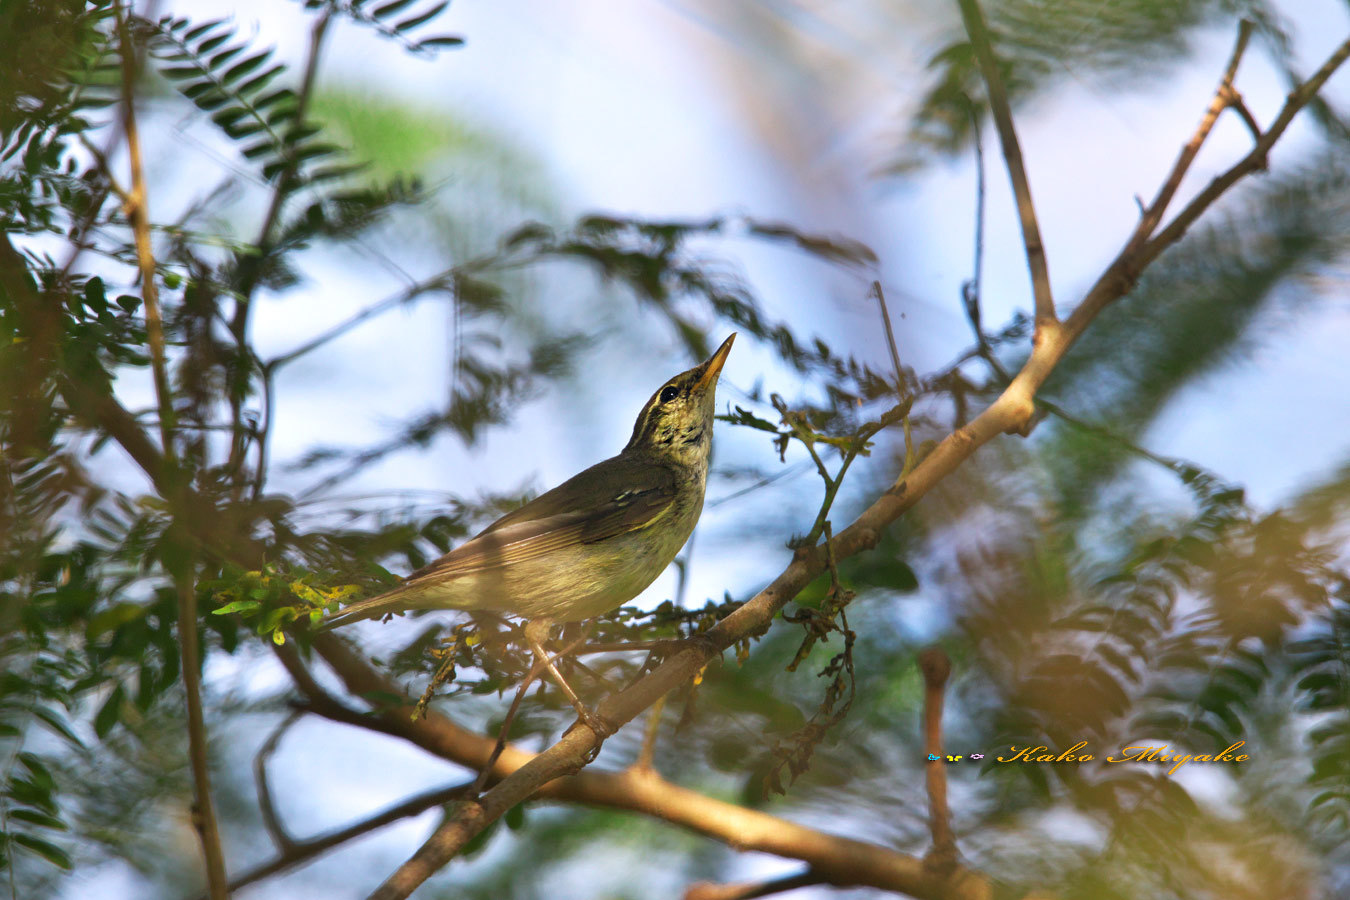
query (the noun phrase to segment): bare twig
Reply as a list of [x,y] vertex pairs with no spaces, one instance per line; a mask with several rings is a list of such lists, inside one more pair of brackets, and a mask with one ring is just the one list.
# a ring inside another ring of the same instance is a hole
[[464,795],[469,786],[465,783],[426,791],[378,813],[343,828],[327,832],[309,839],[294,841],[275,858],[235,877],[229,884],[230,891],[237,891],[249,885],[304,864],[336,847],[400,820],[417,816],[426,811],[446,804]]
[[955,839],[950,824],[945,763],[943,759],[942,720],[945,686],[951,672],[951,663],[946,653],[940,647],[929,647],[919,655],[919,666],[925,682],[924,709],[924,744],[927,757],[926,774],[932,847],[924,862],[940,872],[949,871],[956,863]]
[[[173,397],[168,378],[165,341],[157,291],[156,268],[151,243],[145,182],[134,100],[136,69],[135,51],[124,5],[117,4],[117,21],[122,69],[123,120],[131,174],[130,195],[123,206],[133,230],[141,279],[147,330],[158,408],[164,462],[159,475],[169,480],[171,491],[166,498],[172,503],[180,498],[181,478],[176,461]],[[194,785],[194,820],[202,846],[208,887],[212,900],[225,900],[229,893],[218,824],[211,795],[206,732],[201,698],[200,657],[194,573],[197,553],[184,548],[185,560],[179,560],[173,573],[178,600],[178,633],[188,720],[189,753]],[[175,503],[175,520],[185,515],[185,507]]]
[[1242,177],[1267,168],[1269,151],[1283,134],[1297,113],[1313,99],[1321,88],[1350,55],[1350,39],[1346,39],[1331,55],[1314,75],[1291,91],[1276,118],[1263,133],[1247,156],[1212,181],[1163,229],[1140,249],[1136,263],[1139,268],[1148,264],[1164,250],[1180,239],[1194,221],[1225,192]]
[[1034,340],[1038,340],[1044,328],[1057,322],[1046,256],[1019,143],[1014,126],[1008,98],[999,73],[989,34],[977,0],[958,0],[965,25],[987,86],[991,110],[999,135],[1017,206],[1034,295],[1036,332]]
[[896,394],[903,403],[911,394],[905,381],[886,301],[880,281],[874,280],[871,286],[871,291],[879,304],[889,351],[893,365],[896,378]]
[[[228,326],[242,364],[249,355],[248,334],[253,295],[271,249],[272,236],[286,199],[292,194],[299,160],[292,156],[277,175],[270,202],[255,243],[257,255],[245,258],[240,268],[240,278],[236,286],[237,302]],[[297,128],[303,128],[311,99],[324,41],[330,25],[332,13],[327,9],[316,20],[311,29],[304,74],[297,96],[294,123]],[[243,391],[234,390],[230,392],[231,416],[234,431],[227,471],[238,472],[243,463],[247,442],[247,433],[243,423]],[[260,458],[254,475],[265,476],[266,451],[262,446],[269,437],[270,431],[260,431],[258,451]],[[241,378],[248,369],[240,365]],[[240,495],[241,485],[236,484],[236,496]],[[259,492],[255,484],[254,495]]]
[[690,885],[685,892],[683,900],[751,900],[780,893],[784,893],[805,887],[828,883],[820,875],[808,869],[804,872],[765,881],[733,884],[719,884],[700,882]]
[[276,810],[272,797],[267,771],[267,765],[270,758],[275,752],[282,738],[299,720],[302,714],[300,710],[293,710],[279,723],[260,748],[254,759],[253,769],[259,805],[264,825],[277,848],[284,855],[295,847],[296,842],[286,830]]
[[962,298],[964,310],[976,340],[976,352],[990,367],[998,378],[1000,383],[1005,385],[1010,381],[1010,377],[994,353],[988,337],[983,330],[981,306],[983,300],[982,291],[982,280],[985,233],[986,180],[982,130],[978,113],[973,108],[971,114],[976,167],[976,196],[974,245],[971,278],[962,285]]
[[1198,467],[1178,458],[1159,455],[1130,440],[1122,435],[1104,426],[1087,421],[1072,414],[1058,405],[1037,397],[1036,404],[1064,422],[1082,431],[1119,445],[1129,452],[1181,476]]
[[327,344],[368,320],[408,302],[421,294],[431,291],[448,289],[456,269],[452,268],[423,280],[372,304],[297,347],[268,361],[264,366],[273,371]]
[[[1206,139],[1223,111],[1241,101],[1233,87],[1233,81],[1251,36],[1253,23],[1244,19],[1239,26],[1238,35],[1223,76],[1213,98],[1193,136],[1182,149],[1171,170],[1152,202],[1144,209],[1134,235],[1127,246],[1127,252],[1142,246],[1158,227],[1168,206]],[[1253,129],[1256,139],[1260,140],[1260,131],[1252,118],[1248,126]]]

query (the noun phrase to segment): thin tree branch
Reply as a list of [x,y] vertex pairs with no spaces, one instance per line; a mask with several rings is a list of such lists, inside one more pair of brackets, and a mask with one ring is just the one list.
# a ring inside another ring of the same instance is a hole
[[[60,271],[60,281],[64,282],[87,246],[87,237],[104,208],[108,191],[113,189],[110,183],[106,189],[96,189],[84,215],[77,220],[68,235],[71,249]],[[123,107],[119,106],[104,146],[101,150],[95,150],[94,155],[105,172],[112,173],[105,160],[114,154],[125,134]],[[159,0],[150,0],[143,12],[143,17],[152,20],[158,17]],[[138,70],[145,57],[146,49],[141,47],[135,57],[135,66]],[[93,147],[82,134],[80,140]]]
[[[1241,101],[1233,87],[1233,82],[1253,29],[1253,23],[1245,19],[1240,22],[1236,41],[1223,76],[1213,98],[1193,136],[1182,149],[1170,172],[1154,199],[1144,211],[1127,250],[1144,244],[1160,224],[1167,208],[1198,153],[1223,111]],[[1252,118],[1249,123],[1258,141],[1261,134]]]
[[[125,7],[119,2],[116,12],[122,70],[123,121],[131,175],[130,196],[124,208],[133,230],[141,280],[154,383],[159,407],[159,420],[164,463],[160,468],[175,489],[168,497],[171,503],[178,494],[177,485],[181,479],[176,460],[173,398],[168,377],[164,333],[157,293],[156,268],[150,237],[146,187],[135,110],[136,59]],[[194,576],[196,551],[185,548],[185,559],[172,566],[178,601],[178,634],[188,722],[189,753],[194,785],[193,818],[202,846],[208,890],[212,900],[226,900],[228,885],[219,829],[212,801],[206,731],[202,705],[200,675],[201,667]],[[180,508],[173,509],[177,520]]]
[[365,321],[406,303],[420,295],[429,291],[446,289],[456,269],[452,268],[412,285],[365,308],[299,346],[268,361],[264,366],[273,371],[317,349],[348,332]]
[[987,28],[977,0],[958,0],[965,25],[987,86],[991,110],[998,132],[1017,206],[1034,295],[1035,313],[1035,340],[1039,339],[1043,328],[1057,321],[1045,251],[1006,91],[1003,85]]
[[[130,191],[115,188],[124,200],[124,211],[132,227],[142,286],[148,342],[150,346],[153,377],[159,408],[160,429],[165,458],[172,463],[175,457],[174,440],[174,426],[175,416],[168,377],[165,342],[157,291],[156,268],[150,237],[146,190],[134,102],[135,52],[126,18],[126,9],[119,3],[117,10],[122,76],[123,121],[126,137],[131,175]],[[106,165],[106,159],[100,159],[101,164]]]
[[[292,156],[277,175],[274,190],[255,244],[256,255],[243,257],[239,266],[236,292],[238,299],[229,323],[229,330],[235,342],[239,360],[237,377],[245,379],[254,359],[248,336],[253,297],[272,248],[272,236],[285,202],[294,191],[299,160]],[[323,44],[332,18],[332,10],[325,10],[312,25],[304,73],[297,96],[294,122],[296,128],[303,128],[312,96]],[[230,394],[231,420],[234,431],[227,468],[236,478],[234,489],[236,499],[241,498],[243,485],[237,478],[244,464],[248,433],[243,421],[243,390],[231,389]],[[270,429],[258,431],[258,459],[254,474],[264,478],[267,451],[263,444],[271,437]],[[261,492],[256,481],[252,492],[255,497]]]
[[697,882],[686,889],[683,900],[751,900],[780,893],[784,893],[806,887],[827,883],[825,879],[818,874],[809,869],[801,873],[758,882],[731,884],[717,884],[705,882]]
[[[430,809],[444,805],[464,795],[470,785],[462,783],[424,792],[348,826],[321,834],[309,839],[294,841],[275,858],[235,877],[229,884],[230,891],[236,891],[269,877],[308,863],[329,850],[400,820],[417,816]],[[196,900],[207,900],[203,895]]]
[[277,848],[284,855],[295,847],[296,842],[286,830],[277,812],[272,797],[267,771],[267,765],[270,758],[275,752],[282,738],[299,720],[302,714],[301,710],[293,710],[279,723],[260,748],[254,759],[253,768],[257,795],[264,826]]
[[874,280],[871,286],[871,290],[879,305],[890,355],[897,380],[896,385],[897,396],[902,402],[909,398],[911,393],[905,381],[886,301],[880,281]]
[[[311,28],[310,38],[302,81],[297,95],[294,120],[297,127],[303,126],[312,97],[324,41],[332,19],[332,10],[325,10],[316,20]],[[279,175],[255,245],[267,252],[284,203],[294,186],[292,182],[298,167],[298,160],[292,157]],[[244,286],[250,296],[255,284],[247,282]],[[247,305],[244,309],[245,320],[247,315]]]
[[950,822],[950,813],[947,798],[946,764],[943,758],[942,723],[945,686],[951,672],[951,661],[940,647],[930,647],[921,652],[918,662],[925,684],[923,725],[926,760],[926,783],[929,802],[929,813],[932,847],[924,862],[940,872],[950,870],[956,863],[956,845]]
[[[1034,396],[1072,344],[1107,305],[1125,294],[1144,265],[1181,237],[1185,227],[1169,228],[1138,252],[1123,251],[1059,328],[1042,328],[1026,363],[994,402],[969,423],[952,432],[910,472],[876,500],[831,541],[836,558],[842,559],[875,547],[885,529],[982,446],[1003,433],[1022,433],[1035,412]],[[498,783],[475,804],[466,804],[434,833],[430,839],[371,896],[372,900],[399,900],[452,858],[474,834],[555,778],[580,771],[599,743],[596,734],[582,724]],[[822,547],[800,547],[786,569],[773,582],[707,632],[688,641],[688,646],[632,686],[601,704],[598,715],[620,727],[673,688],[695,677],[707,663],[738,641],[767,629],[778,611],[826,568]],[[1290,121],[1350,53],[1348,40],[1309,81],[1297,88],[1257,148],[1263,152],[1278,139]],[[1252,170],[1249,156],[1218,180],[1182,214],[1194,218],[1218,193]],[[988,895],[988,882],[958,868],[952,878],[968,896]],[[930,882],[899,889],[921,897],[932,896]],[[941,889],[954,890],[953,884],[943,883]]]
[[1161,231],[1144,245],[1138,254],[1137,265],[1141,267],[1148,264],[1164,250],[1180,239],[1191,225],[1225,192],[1242,177],[1267,168],[1269,151],[1284,133],[1293,119],[1317,94],[1321,88],[1350,55],[1350,39],[1346,39],[1333,53],[1314,75],[1297,87],[1290,93],[1275,120],[1256,142],[1251,152],[1228,170],[1214,179]]
[[976,340],[976,352],[991,368],[1002,384],[1008,384],[1010,377],[996,356],[982,325],[982,281],[985,233],[986,183],[982,130],[978,113],[972,108],[971,113],[976,169],[976,192],[974,245],[971,278],[962,285],[962,298],[964,310]]

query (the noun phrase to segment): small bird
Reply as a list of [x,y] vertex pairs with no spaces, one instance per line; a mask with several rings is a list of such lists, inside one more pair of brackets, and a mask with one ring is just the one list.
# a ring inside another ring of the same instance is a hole
[[539,665],[547,668],[584,719],[589,715],[553,666],[542,646],[553,623],[585,620],[610,612],[638,595],[661,574],[690,536],[703,507],[714,418],[716,384],[735,337],[733,332],[707,361],[668,380],[643,406],[626,447],[618,455],[598,463],[494,522],[478,535],[408,577],[388,593],[349,605],[323,623],[324,630],[360,620],[414,609],[450,609],[519,615],[529,621],[524,632]]

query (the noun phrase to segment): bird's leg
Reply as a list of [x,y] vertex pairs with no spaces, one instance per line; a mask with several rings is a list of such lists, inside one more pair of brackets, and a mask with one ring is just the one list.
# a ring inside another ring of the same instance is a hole
[[579,717],[601,740],[613,733],[613,728],[586,706],[559,671],[554,662],[543,645],[543,641],[547,639],[552,623],[544,619],[533,619],[525,625],[525,637],[538,662],[542,662],[545,669],[577,711]]
[[538,677],[544,667],[541,661],[537,658],[520,685],[504,719],[493,749],[486,763],[482,768],[470,792],[470,796],[475,797],[481,794],[494,767],[505,747],[511,726],[527,690]]

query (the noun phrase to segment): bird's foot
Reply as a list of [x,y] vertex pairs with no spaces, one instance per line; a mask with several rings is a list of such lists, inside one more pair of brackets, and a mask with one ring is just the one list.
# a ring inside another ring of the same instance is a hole
[[592,731],[596,738],[596,742],[586,755],[585,760],[586,765],[594,761],[598,756],[605,740],[617,731],[617,728],[601,716],[591,710],[581,707],[578,711],[578,720],[568,727],[564,733],[564,737],[580,726],[584,725]]
[[617,730],[610,722],[591,710],[586,710],[580,717],[580,721],[590,728],[596,736],[598,741],[602,742]]

